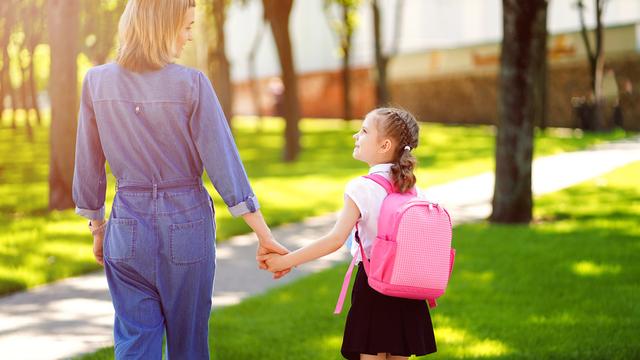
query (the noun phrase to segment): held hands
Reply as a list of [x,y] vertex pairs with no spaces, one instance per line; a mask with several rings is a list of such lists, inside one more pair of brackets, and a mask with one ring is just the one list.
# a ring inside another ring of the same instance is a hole
[[290,270],[291,266],[287,263],[285,258],[283,255],[275,253],[271,253],[263,255],[258,258],[265,263],[268,271],[275,273],[280,272],[286,270],[284,269]]
[[274,270],[268,266],[266,260],[271,257],[276,256],[280,257],[290,252],[289,250],[279,243],[271,236],[267,237],[259,238],[259,242],[256,255],[259,269],[267,270],[273,273],[273,278],[278,279],[286,275],[291,271],[290,267],[285,267]]

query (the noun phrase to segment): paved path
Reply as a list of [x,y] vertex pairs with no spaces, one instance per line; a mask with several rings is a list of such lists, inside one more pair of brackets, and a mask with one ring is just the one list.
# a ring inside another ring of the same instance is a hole
[[[99,272],[64,280],[28,291],[0,298],[0,359],[64,359],[112,345],[113,310],[103,272]],[[280,281],[273,281],[268,273],[258,270],[255,263],[255,238],[251,235],[242,235],[231,239],[218,247],[218,262],[214,298],[214,308],[235,304],[246,297],[261,293],[272,287],[293,281],[310,273],[324,269],[348,258],[347,250],[343,249],[322,259],[300,267]],[[629,140],[602,145],[591,150],[560,154],[535,160],[533,170],[533,188],[536,195],[552,192],[600,175],[632,162],[640,160],[640,137]],[[490,203],[493,190],[493,174],[486,173],[427,189],[427,194],[433,199],[438,200],[448,208],[455,224],[484,219],[490,214]],[[273,230],[275,237],[289,248],[294,249],[327,232],[334,224],[335,214],[308,219],[301,223],[282,226]],[[336,283],[336,296],[339,289]]]

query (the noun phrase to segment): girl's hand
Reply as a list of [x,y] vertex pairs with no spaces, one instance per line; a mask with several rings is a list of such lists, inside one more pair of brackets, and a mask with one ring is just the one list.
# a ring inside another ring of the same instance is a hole
[[271,272],[276,273],[286,270],[290,271],[291,267],[286,261],[285,256],[275,253],[270,253],[260,257],[262,261],[264,261],[267,267],[267,270]]

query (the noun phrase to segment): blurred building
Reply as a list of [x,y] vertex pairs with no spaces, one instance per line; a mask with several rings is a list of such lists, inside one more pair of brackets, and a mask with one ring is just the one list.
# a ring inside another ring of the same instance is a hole
[[[381,0],[384,51],[397,47],[397,54],[389,64],[389,78],[392,102],[414,111],[424,121],[466,123],[494,123],[497,116],[497,78],[502,26],[501,1],[494,0],[404,0],[400,16],[396,16],[397,0]],[[299,75],[299,90],[303,115],[309,117],[342,117],[340,61],[337,42],[323,9],[324,0],[298,0],[294,4],[290,25],[296,69]],[[589,90],[589,75],[584,44],[579,33],[579,19],[574,0],[550,0],[548,19],[549,39],[549,121],[551,126],[573,126],[571,99],[578,96],[586,96]],[[232,65],[232,76],[235,86],[234,108],[237,114],[254,114],[258,112],[250,96],[248,55],[257,32],[264,32],[258,52],[255,71],[266,112],[273,112],[275,100],[269,89],[269,79],[279,76],[279,63],[270,29],[263,26],[261,2],[255,1],[243,6],[235,1],[230,8],[225,29],[228,56]],[[604,36],[606,63],[622,98],[625,93],[625,123],[640,129],[639,91],[640,87],[640,0],[609,0],[603,17],[606,28]],[[351,94],[354,116],[361,117],[374,106],[373,71],[374,64],[372,15],[368,1],[363,1],[358,13],[358,27],[354,35],[351,65],[353,83]],[[587,26],[592,29],[595,23],[592,1],[585,0]],[[396,18],[402,19],[397,43],[393,38]]]

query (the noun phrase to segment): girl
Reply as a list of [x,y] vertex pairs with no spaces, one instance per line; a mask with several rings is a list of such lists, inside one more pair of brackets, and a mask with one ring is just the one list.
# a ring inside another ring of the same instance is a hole
[[[341,353],[346,359],[406,359],[412,355],[423,355],[437,351],[427,302],[386,296],[372,289],[368,284],[362,262],[360,262],[351,297],[351,308],[347,316]],[[414,187],[416,180],[413,171],[417,160],[410,152],[418,146],[419,127],[414,117],[408,112],[392,108],[380,108],[369,113],[365,118],[360,131],[354,135],[355,143],[353,157],[370,165],[369,174],[377,173],[383,175],[393,183],[397,191],[405,192]],[[357,223],[365,254],[369,256],[373,241],[376,237],[378,214],[386,192],[381,186],[371,180],[360,177],[349,182],[345,190],[344,205],[331,232],[307,246],[286,255],[271,254],[260,256],[258,260],[265,260],[270,271],[279,271],[293,267],[336,251],[343,245],[349,234]],[[351,251],[354,256],[360,256],[357,242],[352,242]]]
[[[115,311],[114,332],[115,358],[162,359],[162,338],[166,334],[168,359],[209,359],[208,328],[215,269],[215,228],[213,204],[201,180],[204,168],[233,216],[241,216],[256,233],[259,241],[258,254],[273,252],[286,253],[286,249],[274,240],[260,213],[258,203],[250,185],[222,111],[209,80],[200,72],[173,63],[191,37],[195,0],[129,0],[119,23],[120,45],[116,62],[92,68],[84,78],[78,124],[73,193],[77,213],[89,219],[89,227],[94,237],[94,256],[104,267]],[[109,222],[103,221],[106,185],[105,160],[118,180]],[[274,276],[282,276],[287,270]]]

